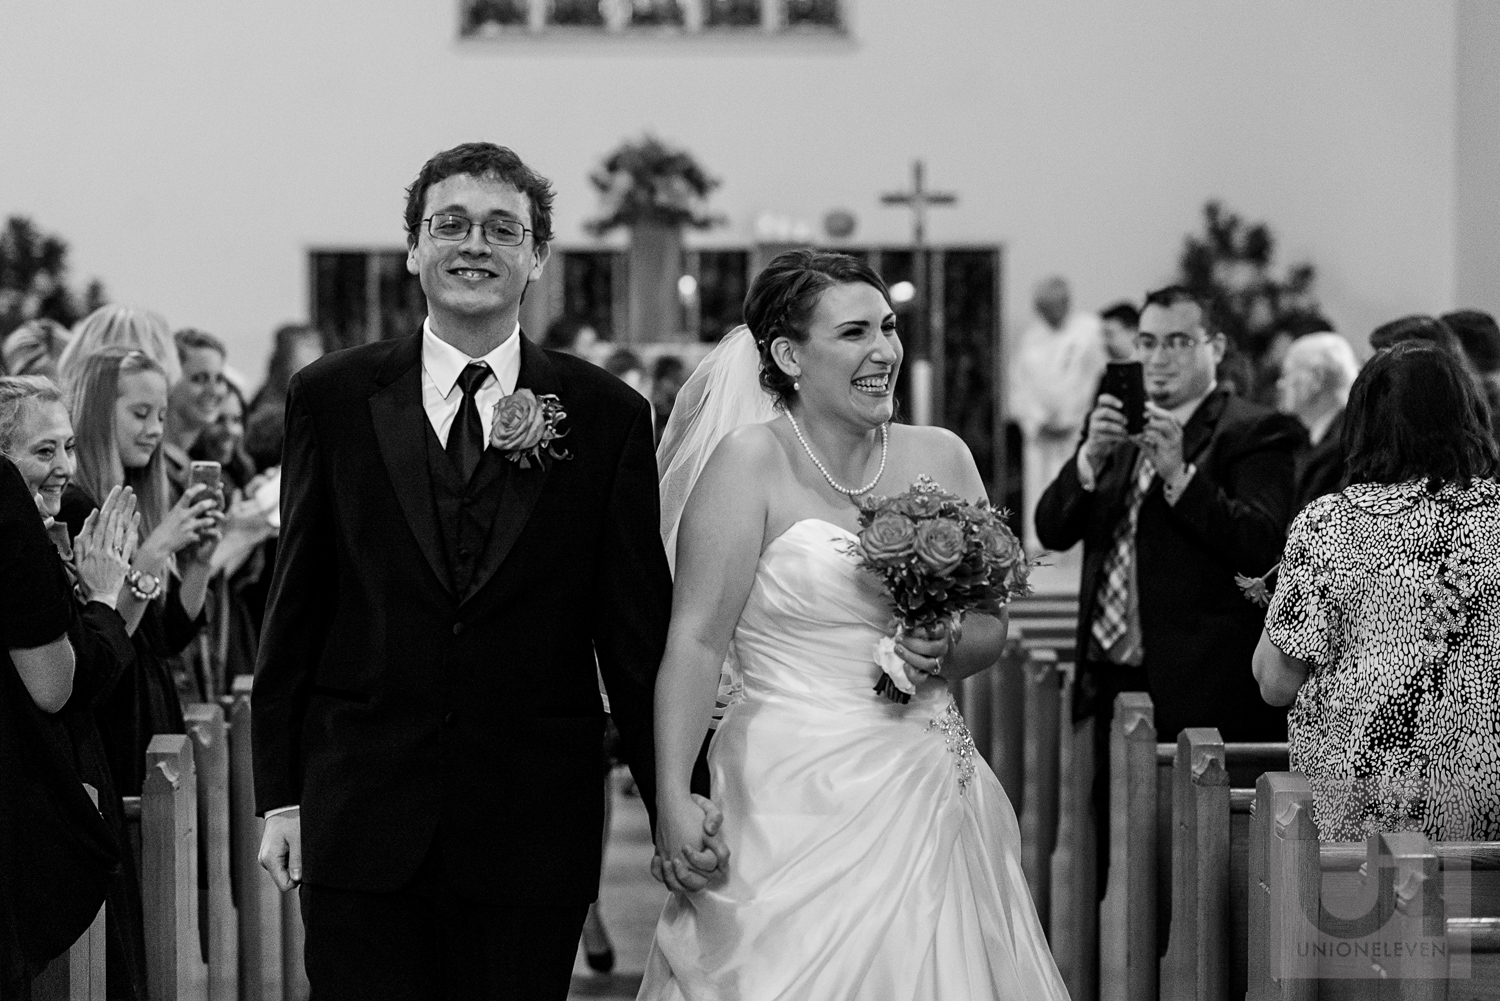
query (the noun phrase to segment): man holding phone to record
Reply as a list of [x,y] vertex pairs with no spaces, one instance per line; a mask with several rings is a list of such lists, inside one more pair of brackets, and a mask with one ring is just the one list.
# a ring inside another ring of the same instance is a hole
[[1294,451],[1303,437],[1297,422],[1231,394],[1214,377],[1227,343],[1203,304],[1185,287],[1173,286],[1148,294],[1141,312],[1133,362],[1111,364],[1077,454],[1045,491],[1036,510],[1037,535],[1047,548],[1060,551],[1084,541],[1074,699],[1075,718],[1096,717],[1096,797],[1101,835],[1106,831],[1108,726],[1116,693],[1142,689],[1152,696],[1159,739],[1173,741],[1184,726],[1218,727],[1227,741],[1285,740],[1285,712],[1263,704],[1251,672],[1251,659],[1262,625],[1263,611],[1243,598],[1233,577],[1264,574],[1279,560],[1292,505]]

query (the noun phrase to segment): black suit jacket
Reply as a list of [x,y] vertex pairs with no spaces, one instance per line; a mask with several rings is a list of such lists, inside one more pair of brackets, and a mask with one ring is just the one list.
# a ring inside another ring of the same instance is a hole
[[[1168,504],[1158,477],[1142,501],[1137,530],[1137,571],[1145,669],[1155,706],[1156,726],[1163,740],[1173,740],[1184,726],[1217,726],[1229,740],[1285,740],[1285,710],[1265,706],[1252,675],[1251,660],[1265,613],[1243,597],[1233,576],[1263,574],[1279,560],[1291,511],[1293,452],[1304,438],[1298,421],[1219,390],[1208,396],[1184,428],[1184,455],[1198,470],[1174,506]],[[1078,646],[1081,661],[1089,649],[1103,565],[1124,510],[1138,449],[1129,444],[1116,451],[1097,472],[1094,492],[1083,490],[1075,461],[1070,461],[1040,498],[1035,518],[1039,539],[1048,549],[1063,550],[1084,542]],[[1108,666],[1086,664],[1079,672],[1074,709],[1081,715],[1108,714],[1112,707],[1096,705],[1097,671]]]
[[1306,444],[1296,453],[1295,466],[1293,515],[1299,512],[1314,499],[1341,490],[1345,473],[1345,457],[1341,438],[1344,414],[1340,412],[1331,423],[1324,436],[1316,445]]
[[526,469],[511,464],[490,488],[502,491],[497,517],[466,596],[451,592],[426,455],[426,419],[421,396],[420,335],[336,352],[302,370],[290,383],[283,459],[282,532],[252,693],[257,810],[300,803],[304,880],[337,888],[384,892],[408,883],[436,839],[450,883],[476,900],[510,904],[588,902],[596,897],[602,825],[601,747],[604,723],[595,665],[602,673],[624,750],[648,809],[654,811],[652,691],[669,621],[671,583],[662,544],[649,403],[630,388],[589,363],[523,342],[518,386],[558,395],[568,415],[564,443],[573,457]]

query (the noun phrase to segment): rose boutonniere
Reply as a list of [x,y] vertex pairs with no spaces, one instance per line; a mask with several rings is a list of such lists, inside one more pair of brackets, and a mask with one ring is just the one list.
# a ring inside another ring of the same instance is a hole
[[518,464],[523,469],[529,469],[533,462],[542,466],[547,457],[557,460],[568,460],[572,455],[554,443],[568,434],[559,425],[568,417],[558,397],[552,394],[535,395],[531,390],[522,388],[503,398],[494,406],[490,445],[502,451],[507,459]]

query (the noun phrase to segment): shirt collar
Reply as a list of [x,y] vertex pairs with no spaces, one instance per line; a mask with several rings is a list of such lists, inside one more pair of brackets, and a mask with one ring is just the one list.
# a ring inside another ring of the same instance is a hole
[[1318,445],[1328,434],[1333,424],[1344,411],[1340,409],[1326,413],[1308,426],[1309,443],[1314,446]]
[[422,338],[422,366],[445,400],[450,396],[464,368],[473,362],[486,363],[504,388],[507,373],[511,373],[512,384],[519,370],[520,350],[520,326],[519,321],[512,335],[495,348],[480,358],[471,358],[436,335],[431,328],[430,317],[424,319]]

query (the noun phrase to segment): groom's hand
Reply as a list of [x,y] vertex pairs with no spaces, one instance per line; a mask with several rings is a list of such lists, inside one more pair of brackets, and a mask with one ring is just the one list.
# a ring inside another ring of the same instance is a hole
[[668,846],[674,839],[666,835],[660,820],[658,826],[658,849],[651,862],[651,871],[654,878],[663,883],[673,892],[690,893],[703,889],[714,878],[726,873],[730,852],[722,835],[722,812],[710,799],[692,793],[691,804],[701,812],[701,839],[702,849],[683,843],[677,853],[671,852]]
[[258,859],[262,867],[267,870],[280,890],[285,891],[292,889],[300,884],[302,875],[300,827],[300,811],[294,809],[266,819]]

